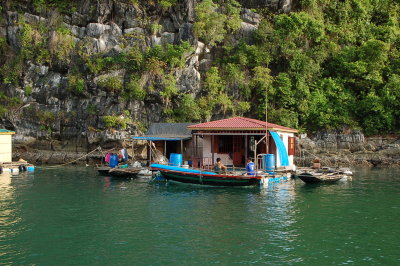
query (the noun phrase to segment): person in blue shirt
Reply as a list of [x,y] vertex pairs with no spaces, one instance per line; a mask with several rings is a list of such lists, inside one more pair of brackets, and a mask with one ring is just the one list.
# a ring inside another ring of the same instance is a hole
[[248,158],[247,161],[246,169],[247,173],[247,175],[255,175],[254,162],[253,163],[251,158]]

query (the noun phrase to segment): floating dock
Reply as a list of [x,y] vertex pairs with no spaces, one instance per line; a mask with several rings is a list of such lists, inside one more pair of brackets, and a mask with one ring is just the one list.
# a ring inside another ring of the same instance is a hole
[[27,171],[28,172],[34,172],[35,168],[35,166],[26,162],[10,162],[6,163],[0,163],[0,174],[5,173],[18,174],[18,173]]

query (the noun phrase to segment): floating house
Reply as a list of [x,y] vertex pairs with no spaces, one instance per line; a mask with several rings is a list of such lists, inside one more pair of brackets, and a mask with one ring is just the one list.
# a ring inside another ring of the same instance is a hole
[[[216,158],[220,158],[224,164],[232,166],[244,166],[249,157],[254,158],[255,154],[274,154],[276,167],[284,166],[287,167],[293,167],[294,156],[295,152],[295,134],[298,130],[254,119],[239,117],[230,118],[198,124],[188,126],[187,128],[191,131],[193,149],[192,158],[194,167],[208,168],[212,167],[215,163]],[[257,156],[256,164],[261,165],[261,157]]]
[[0,129],[0,163],[8,163],[12,162],[12,135],[16,134],[14,133],[16,132],[4,129]]
[[192,151],[192,147],[191,140],[192,136],[190,131],[187,127],[193,125],[193,123],[154,123],[150,125],[148,130],[144,136],[136,136],[132,138],[135,140],[143,140],[148,141],[149,145],[148,154],[148,158],[150,162],[156,161],[156,153],[160,153],[169,159],[172,152],[173,153],[178,154],[182,154],[183,160],[189,161],[191,159]]

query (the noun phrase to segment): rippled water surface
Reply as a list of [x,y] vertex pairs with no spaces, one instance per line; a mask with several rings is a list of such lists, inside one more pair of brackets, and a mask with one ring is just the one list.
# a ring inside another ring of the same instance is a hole
[[357,169],[353,181],[323,186],[306,186],[299,180],[275,185],[266,189],[254,188],[218,188],[176,184],[152,183],[148,179],[118,180],[98,175],[92,168],[73,167],[50,170],[39,169],[33,174],[22,174],[15,176],[0,175],[0,264],[59,265],[110,265],[221,264],[226,265],[230,264],[317,265],[337,264],[364,265],[400,265],[400,169]]

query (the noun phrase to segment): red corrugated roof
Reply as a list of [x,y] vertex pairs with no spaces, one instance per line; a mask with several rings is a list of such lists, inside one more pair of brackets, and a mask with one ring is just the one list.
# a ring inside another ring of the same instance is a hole
[[[227,129],[246,129],[248,130],[265,129],[267,122],[254,119],[241,117],[234,117],[230,118],[219,120],[188,126],[188,129],[201,129],[205,130],[222,129],[226,130]],[[297,132],[297,130],[290,128],[271,123],[268,123],[268,129],[279,129],[283,131]]]

